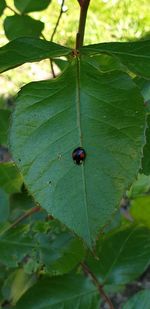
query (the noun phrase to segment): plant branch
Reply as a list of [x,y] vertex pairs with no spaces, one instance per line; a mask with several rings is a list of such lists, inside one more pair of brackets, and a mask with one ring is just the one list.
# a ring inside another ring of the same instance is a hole
[[60,11],[56,24],[52,34],[51,37],[50,41],[54,41],[53,40],[54,37],[60,22],[63,12],[63,8],[65,1],[66,0],[62,0],[61,7],[60,6]]
[[[63,12],[63,8],[65,1],[66,0],[62,0],[61,6],[60,8],[60,12],[55,26],[50,39],[51,43],[53,41],[54,37],[60,22]],[[50,64],[53,77],[54,79],[56,76],[56,74],[55,73],[52,59],[50,59]]]
[[19,15],[17,11],[16,11],[11,7],[8,5],[6,5],[6,9],[7,8],[13,12],[14,14]]
[[80,265],[81,265],[84,272],[86,274],[91,278],[93,282],[96,286],[98,290],[100,295],[109,306],[110,309],[115,309],[110,299],[106,294],[104,290],[102,285],[101,285],[96,277],[88,267],[85,263],[80,263]]
[[26,212],[15,220],[12,224],[7,227],[5,228],[7,229],[2,230],[1,235],[2,235],[9,230],[15,227],[21,222],[27,218],[38,212],[42,210],[42,208],[38,205],[34,207],[33,207]]
[[78,0],[80,7],[80,14],[79,25],[78,32],[76,38],[76,49],[78,49],[83,46],[84,38],[85,29],[87,13],[90,2],[90,0]]

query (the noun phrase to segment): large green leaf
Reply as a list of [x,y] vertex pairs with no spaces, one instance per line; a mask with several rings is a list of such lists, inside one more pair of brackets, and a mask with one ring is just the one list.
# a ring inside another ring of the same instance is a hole
[[149,309],[150,307],[150,290],[148,289],[144,290],[143,290],[137,293],[131,298],[127,301],[127,302],[123,307],[122,309]]
[[132,281],[143,273],[150,264],[150,230],[144,227],[133,226],[122,229],[117,229],[116,231],[108,233],[107,235],[100,238],[97,244],[97,247],[95,253],[100,260],[96,259],[91,255],[87,260],[87,264],[92,271],[98,276],[103,284],[110,284],[123,285]]
[[100,302],[99,297],[97,294],[96,288],[93,284],[88,278],[84,278],[78,275],[79,276],[64,276],[53,278],[47,278],[40,281],[26,293],[13,309],[24,309],[28,308],[33,309],[43,309],[47,308],[58,309],[80,309],[84,308],[93,309],[100,309]]
[[5,0],[0,0],[0,17],[2,15],[4,10],[6,6],[6,4]]
[[51,1],[52,0],[41,0],[43,1],[39,0],[14,0],[14,3],[17,9],[22,13],[26,13],[34,11],[39,11],[43,10],[47,8]]
[[4,26],[5,34],[9,40],[13,40],[17,38],[25,36],[32,37],[39,37],[44,27],[44,23],[38,20],[36,20],[26,15],[22,16],[18,15],[15,15],[11,16],[7,16],[4,21]]
[[132,71],[136,74],[142,76],[146,78],[150,78],[150,40],[145,40],[147,41],[127,42],[122,42],[106,43],[96,44],[85,46],[81,48],[81,52],[85,54],[92,55],[104,53],[112,55],[116,58],[120,59],[120,61]]
[[10,162],[6,163],[0,163],[0,187],[4,189],[7,193],[11,193],[20,192],[22,183],[23,181],[22,177],[15,165],[14,163]]
[[[144,124],[145,120],[143,100],[137,88],[128,75],[117,71],[101,74],[98,69],[84,60],[79,63],[75,59],[59,78],[47,81],[31,83],[23,88],[18,96],[16,109],[13,115],[13,121],[11,131],[11,137],[12,153],[24,176],[26,184],[36,200],[50,213],[73,230],[90,245],[100,229],[104,226],[119,203],[123,193],[132,182],[140,166],[141,150],[144,140]],[[72,159],[72,151],[79,146],[83,146],[87,154],[85,164],[75,165]]]
[[46,58],[57,57],[65,55],[68,55],[71,51],[70,49],[54,43],[34,38],[19,38],[11,42],[0,48],[0,72],[3,72],[10,69],[21,65],[27,62],[30,62],[39,61]]

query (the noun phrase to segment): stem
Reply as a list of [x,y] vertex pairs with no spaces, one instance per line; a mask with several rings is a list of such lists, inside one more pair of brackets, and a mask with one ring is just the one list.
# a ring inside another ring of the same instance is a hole
[[13,8],[8,5],[6,5],[6,8],[10,9],[14,14],[19,15],[18,12],[13,9]]
[[51,37],[50,41],[53,41],[53,39],[59,25],[61,17],[63,13],[63,8],[65,1],[66,0],[62,0],[61,7],[60,6],[60,11],[56,24],[52,34]]
[[78,49],[83,46],[84,38],[85,29],[87,13],[90,2],[90,0],[84,0],[80,1],[78,0],[78,1],[80,5],[80,14],[79,25],[78,32],[76,38],[76,49]]
[[[66,0],[62,0],[61,7],[60,6],[60,11],[56,24],[51,36],[50,41],[52,42],[56,33],[58,27],[63,13],[63,8],[65,1]],[[52,59],[50,59],[50,64],[53,77],[54,79],[56,76],[56,74],[55,73]]]
[[21,222],[35,213],[42,210],[43,209],[39,206],[36,206],[34,207],[29,210],[24,214],[20,216],[20,217],[15,220],[17,221],[15,221],[9,226],[4,230],[2,231],[1,235],[2,235],[9,230],[13,228]]
[[96,286],[98,289],[100,295],[108,305],[110,309],[115,309],[110,299],[106,294],[104,290],[102,285],[101,285],[96,277],[88,267],[85,263],[81,263],[79,264],[83,267],[82,268],[86,275],[87,274],[90,278],[91,276],[91,278],[93,282]]

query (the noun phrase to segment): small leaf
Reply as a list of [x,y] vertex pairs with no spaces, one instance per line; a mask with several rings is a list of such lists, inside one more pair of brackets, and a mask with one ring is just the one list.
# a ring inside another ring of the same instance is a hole
[[70,271],[75,267],[83,260],[85,253],[85,251],[82,242],[78,239],[73,237],[67,233],[61,233],[61,234],[57,236],[50,242],[49,238],[50,237],[45,235],[44,240],[42,236],[41,240],[40,241],[40,246],[41,264],[43,264],[44,263],[46,267],[46,271],[51,275],[61,275],[66,273]]
[[24,295],[14,308],[15,309],[24,309],[28,308],[32,309],[36,308],[37,309],[43,309],[48,308],[57,309],[66,308],[79,309],[84,308],[93,309],[100,309],[100,303],[99,296],[97,293],[96,288],[93,284],[89,279],[78,275],[74,276],[66,276],[68,275],[54,278],[46,278],[41,280]]
[[56,57],[67,55],[71,52],[71,49],[62,46],[45,40],[42,40],[34,38],[20,38],[11,42],[0,48],[0,72],[3,72],[10,69],[21,65],[27,62],[34,62],[42,60],[47,58]]
[[34,19],[29,16],[25,15],[26,16],[14,15],[13,16],[9,16],[5,18],[4,22],[4,26],[5,34],[9,40],[13,40],[17,38],[25,36],[32,37],[39,37],[44,27],[44,25],[41,21],[37,20]]
[[150,258],[149,260],[150,252],[150,244],[149,240],[150,236],[150,230],[144,227],[132,226],[128,228],[117,229],[116,231],[108,233],[108,234],[100,238],[97,244],[96,253],[97,257],[99,257],[99,261],[95,259],[91,256],[87,261],[89,267],[100,279],[103,284],[110,284],[123,285],[128,283],[132,281],[142,274],[146,270],[150,263]]
[[135,222],[139,224],[142,224],[150,228],[150,196],[149,195],[145,196],[139,197],[132,201],[131,204],[130,212],[132,217],[133,217]]
[[20,226],[12,229],[11,228],[0,236],[0,249],[1,247],[0,254],[0,262],[5,265],[12,268],[17,267],[19,262],[21,262],[24,257],[29,254],[31,254],[33,249],[35,248],[36,244],[30,236],[29,237],[28,230],[28,226],[24,227]]
[[143,195],[149,191],[150,189],[150,176],[147,176],[143,174],[138,174],[138,176],[136,180],[135,180],[130,188],[130,189],[127,193],[129,199],[134,199],[139,196],[142,195]]
[[150,40],[144,40],[146,41],[128,42],[121,42],[105,43],[89,45],[82,47],[81,50],[82,53],[90,56],[93,55],[99,54],[99,55],[104,53],[105,54],[112,55],[116,58],[120,60],[122,64],[124,64],[131,71],[138,75],[142,76],[146,78],[150,78]]
[[[27,186],[37,202],[51,214],[78,234],[91,246],[100,228],[104,226],[114,212],[128,186],[132,183],[140,166],[142,146],[145,140],[144,135],[145,118],[143,101],[138,89],[127,74],[117,71],[108,72],[103,74],[86,59],[80,59],[80,64],[74,59],[61,76],[53,80],[31,83],[23,88],[18,96],[16,109],[14,113],[11,131],[11,142],[13,156],[23,174]],[[72,151],[79,146],[83,147],[87,154],[85,163],[78,166],[72,160]],[[34,151],[30,151],[34,146]],[[108,196],[108,191],[111,197]]]
[[2,15],[4,10],[6,7],[6,1],[4,0],[0,0],[0,17]]
[[13,162],[9,162],[7,163],[0,163],[0,176],[1,174],[0,181],[0,187],[4,189],[7,193],[11,193],[20,192],[21,187],[23,180],[21,175],[16,167]]
[[0,189],[0,223],[2,223],[8,220],[9,214],[9,197],[4,191]]
[[0,132],[0,145],[7,145],[8,141],[8,132],[10,120],[10,114],[11,114],[9,110],[0,110],[0,123],[1,127]]
[[2,289],[3,296],[6,300],[11,302],[12,305],[15,305],[16,303],[22,296],[36,281],[36,277],[33,275],[27,275],[24,271],[23,269],[17,269],[9,275],[7,279],[4,282]]
[[149,309],[150,307],[150,292],[148,288],[147,290],[143,290],[137,293],[124,304],[126,305],[123,305],[122,309]]
[[47,8],[51,1],[52,0],[41,0],[43,1],[39,0],[14,0],[14,3],[16,7],[22,14],[35,11],[39,11],[43,10]]

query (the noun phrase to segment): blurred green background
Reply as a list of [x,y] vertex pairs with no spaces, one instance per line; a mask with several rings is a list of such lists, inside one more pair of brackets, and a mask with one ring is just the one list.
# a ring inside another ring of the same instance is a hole
[[[91,2],[88,13],[85,38],[85,44],[112,41],[117,41],[138,40],[142,38],[148,38],[150,31],[150,19],[149,0],[91,0]],[[22,85],[34,80],[41,80],[51,77],[51,72],[48,59],[39,63],[27,64],[24,65],[19,68],[13,70],[2,74],[0,78],[0,100],[7,99],[7,97],[15,95]],[[56,34],[54,38],[54,41],[60,44],[74,47],[76,32],[78,27],[79,7],[77,0],[65,0],[64,11]],[[44,22],[45,26],[43,33],[44,37],[49,41],[59,14],[61,4],[61,0],[52,0],[52,1],[48,8],[44,11],[29,14],[29,15]],[[13,12],[7,8],[4,12],[3,16],[0,19],[0,47],[9,42],[5,36],[3,28],[3,22],[6,16],[13,15]],[[14,9],[13,0],[7,0],[7,4]]]

